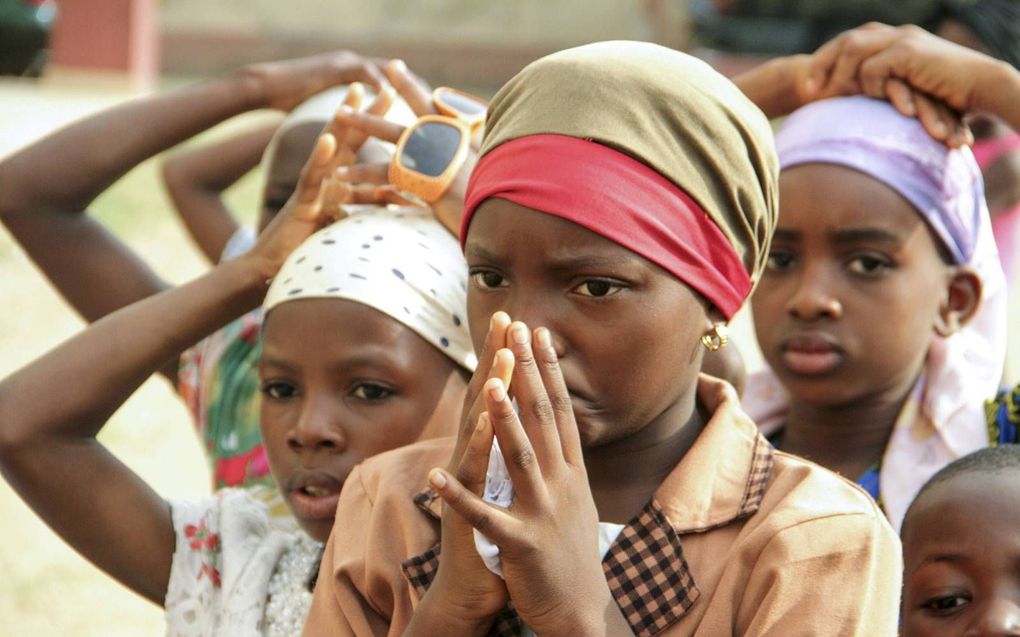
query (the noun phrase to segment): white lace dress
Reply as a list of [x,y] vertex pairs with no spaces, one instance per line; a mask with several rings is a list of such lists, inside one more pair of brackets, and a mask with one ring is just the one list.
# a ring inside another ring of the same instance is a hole
[[287,637],[299,635],[311,600],[307,585],[313,567],[320,555],[322,545],[292,525],[269,518],[265,504],[246,490],[225,489],[201,501],[171,501],[176,542],[165,606],[168,635],[174,637]]

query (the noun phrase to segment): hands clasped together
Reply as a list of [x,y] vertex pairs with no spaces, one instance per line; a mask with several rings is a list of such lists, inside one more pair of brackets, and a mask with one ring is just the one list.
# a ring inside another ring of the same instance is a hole
[[[422,602],[424,608],[463,622],[466,635],[486,628],[511,599],[522,620],[539,634],[560,634],[595,621],[604,628],[607,611],[618,612],[604,577],[598,541],[599,516],[589,486],[579,434],[570,398],[548,328],[532,329],[500,312],[493,315],[478,369],[468,389],[466,414],[450,466],[431,470],[428,479],[445,504],[442,521],[442,553],[436,579]],[[515,489],[514,501],[505,510],[482,499],[493,440],[497,440]],[[472,532],[477,529],[499,546],[505,582],[487,569],[476,550]],[[516,399],[519,415],[510,401]]]

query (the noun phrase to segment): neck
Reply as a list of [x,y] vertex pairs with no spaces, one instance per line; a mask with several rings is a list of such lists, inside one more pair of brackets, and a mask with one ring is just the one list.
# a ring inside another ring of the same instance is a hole
[[781,447],[783,451],[801,456],[854,480],[881,460],[898,417],[917,379],[904,387],[879,393],[836,406],[821,406],[792,401],[789,414],[783,430]]
[[585,450],[585,464],[592,494],[602,522],[628,523],[649,502],[658,487],[675,468],[693,444],[704,427],[707,418],[695,404],[695,392],[693,387],[688,394],[639,431],[620,440]]

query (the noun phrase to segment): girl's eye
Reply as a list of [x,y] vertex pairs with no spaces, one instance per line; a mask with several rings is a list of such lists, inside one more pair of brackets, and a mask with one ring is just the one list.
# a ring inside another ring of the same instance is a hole
[[792,269],[795,259],[792,251],[786,250],[774,250],[768,255],[767,268],[772,271],[779,272],[783,272]]
[[290,383],[275,381],[263,383],[260,389],[261,393],[265,396],[275,400],[283,400],[294,396],[298,390]]
[[604,279],[592,279],[582,283],[573,290],[582,296],[598,298],[609,296],[621,290],[623,286]]
[[484,270],[471,273],[471,277],[475,285],[485,289],[493,289],[506,287],[506,283],[504,277],[498,273],[490,270]]
[[361,383],[354,388],[351,395],[362,400],[374,401],[386,399],[393,393],[392,390],[381,385],[370,383]]
[[892,265],[886,259],[872,255],[859,255],[850,260],[848,264],[849,270],[854,273],[865,276],[875,276],[881,274]]
[[969,598],[963,595],[947,595],[930,598],[923,603],[921,607],[938,614],[948,614],[958,610],[970,602]]

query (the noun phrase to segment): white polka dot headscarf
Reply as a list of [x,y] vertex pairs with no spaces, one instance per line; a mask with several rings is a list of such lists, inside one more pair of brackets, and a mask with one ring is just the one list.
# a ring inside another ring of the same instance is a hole
[[472,372],[477,364],[466,322],[467,267],[457,241],[427,209],[410,207],[351,206],[349,216],[309,237],[290,255],[273,281],[262,306],[266,315],[279,304],[294,300],[312,298],[336,298],[356,301],[380,311],[405,325],[467,370]]

